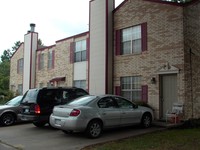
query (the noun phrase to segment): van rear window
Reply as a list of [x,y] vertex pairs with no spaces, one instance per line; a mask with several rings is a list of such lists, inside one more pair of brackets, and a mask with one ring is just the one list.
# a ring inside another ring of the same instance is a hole
[[26,103],[27,102],[31,103],[32,102],[36,102],[38,93],[39,90],[35,89],[30,89],[32,90],[29,90],[26,92],[24,97],[23,98],[22,103]]

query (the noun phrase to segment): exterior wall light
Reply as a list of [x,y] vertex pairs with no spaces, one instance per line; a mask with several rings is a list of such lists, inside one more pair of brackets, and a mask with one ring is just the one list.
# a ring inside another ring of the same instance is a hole
[[156,83],[156,78],[154,77],[151,78],[151,83],[154,84]]

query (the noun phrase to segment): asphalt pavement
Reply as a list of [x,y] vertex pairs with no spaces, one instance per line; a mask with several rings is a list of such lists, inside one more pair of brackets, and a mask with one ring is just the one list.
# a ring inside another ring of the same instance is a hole
[[[0,150],[27,150],[38,149],[38,148],[42,150],[44,148],[50,150],[58,149],[62,149],[67,150],[67,149],[72,150],[80,150],[85,147],[96,144],[103,143],[110,141],[118,140],[122,139],[136,136],[154,132],[161,131],[166,129],[165,127],[153,126],[149,128],[145,129],[141,129],[140,127],[133,128],[127,129],[129,128],[105,131],[100,138],[96,139],[88,139],[80,134],[71,135],[66,135],[66,136],[60,131],[52,131],[50,130],[44,131],[46,135],[41,134],[41,136],[42,136],[47,138],[49,140],[43,143],[38,139],[35,141],[31,136],[30,139],[30,143],[25,142],[26,138],[28,141],[28,137],[23,137],[21,140],[17,135],[13,135],[15,131],[16,131],[18,135],[20,132],[23,136],[24,133],[17,131],[16,130],[22,130],[19,128],[26,128],[33,132],[31,133],[36,133],[37,137],[39,137],[40,136],[37,132],[42,132],[40,130],[38,131],[37,128],[31,127],[33,126],[28,124],[21,127],[22,126],[15,127],[11,127],[11,129],[7,127],[0,131],[3,131],[2,133],[0,132]],[[70,137],[73,142],[71,147],[69,147],[70,145],[66,143],[67,141],[65,140],[70,140]],[[59,144],[59,146],[64,144],[65,143],[69,146],[67,147],[57,147],[59,142],[62,142],[62,144]],[[41,145],[35,145],[31,146],[31,141],[38,142]],[[53,148],[54,143],[50,142],[51,138],[55,144],[55,148]],[[27,136],[29,133],[25,132]],[[12,133],[12,138],[8,138],[11,137]],[[10,131],[11,133],[9,133],[9,129]],[[11,131],[12,128],[13,131]],[[51,132],[53,133],[48,133]],[[63,140],[64,142],[61,141]]]

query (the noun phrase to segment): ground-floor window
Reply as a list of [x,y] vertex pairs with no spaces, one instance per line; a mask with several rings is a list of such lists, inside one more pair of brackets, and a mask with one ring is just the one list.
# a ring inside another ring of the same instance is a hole
[[22,95],[23,93],[23,85],[22,84],[18,84],[18,89],[17,94]]
[[142,86],[141,85],[141,76],[133,76],[129,77],[121,77],[121,95],[126,98],[132,101],[140,101],[141,99]]
[[39,83],[39,88],[43,88],[44,87],[44,83]]
[[86,80],[74,80],[74,85],[73,83],[74,86],[79,88],[86,89]]

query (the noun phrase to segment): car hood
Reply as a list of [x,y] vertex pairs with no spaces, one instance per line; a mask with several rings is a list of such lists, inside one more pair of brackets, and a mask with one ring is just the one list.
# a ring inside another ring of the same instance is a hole
[[0,105],[0,110],[13,107],[14,106],[6,105]]

